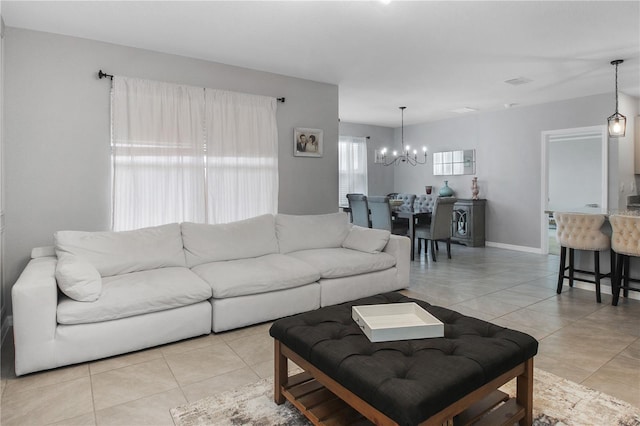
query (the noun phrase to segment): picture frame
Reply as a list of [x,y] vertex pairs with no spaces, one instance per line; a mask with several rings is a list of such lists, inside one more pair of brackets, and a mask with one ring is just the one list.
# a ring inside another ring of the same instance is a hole
[[323,130],[319,129],[305,128],[294,128],[293,148],[295,157],[323,157]]

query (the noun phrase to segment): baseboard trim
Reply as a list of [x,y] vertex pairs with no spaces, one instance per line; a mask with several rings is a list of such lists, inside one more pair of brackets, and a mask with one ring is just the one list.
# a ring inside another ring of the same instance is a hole
[[486,241],[485,244],[487,247],[491,247],[510,250],[518,251],[537,254],[542,254],[542,249],[533,247],[513,245],[501,243]]

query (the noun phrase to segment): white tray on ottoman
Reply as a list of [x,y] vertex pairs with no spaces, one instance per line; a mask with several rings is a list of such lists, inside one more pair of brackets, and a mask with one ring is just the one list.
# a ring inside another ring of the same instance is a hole
[[352,318],[359,326],[371,342],[382,342],[440,337],[444,337],[444,327],[443,323],[415,303],[398,303],[374,305],[352,306]]

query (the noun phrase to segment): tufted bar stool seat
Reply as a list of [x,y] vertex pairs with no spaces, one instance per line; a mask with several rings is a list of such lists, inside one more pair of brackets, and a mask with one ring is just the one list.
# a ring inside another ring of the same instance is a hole
[[613,294],[612,305],[617,306],[619,299],[621,288],[624,292],[624,297],[628,297],[629,290],[640,291],[640,288],[630,286],[630,282],[640,282],[640,280],[631,278],[629,269],[630,257],[640,257],[640,217],[636,216],[622,215],[611,215],[609,219],[612,227],[611,245],[616,254],[616,263],[617,267],[615,277],[612,284],[612,292]]
[[[570,287],[573,287],[574,280],[596,284],[596,301],[601,304],[601,279],[608,277],[613,279],[615,260],[613,251],[610,252],[610,272],[606,274],[600,273],[600,252],[611,249],[611,238],[600,230],[606,219],[603,214],[564,213],[555,211],[554,216],[557,228],[556,238],[561,248],[557,290],[558,295],[562,292],[564,279],[568,277]],[[594,271],[579,270],[574,267],[575,250],[590,251],[594,252]],[[594,276],[594,280],[575,277],[575,272]],[[569,248],[569,266],[566,266],[566,255]]]

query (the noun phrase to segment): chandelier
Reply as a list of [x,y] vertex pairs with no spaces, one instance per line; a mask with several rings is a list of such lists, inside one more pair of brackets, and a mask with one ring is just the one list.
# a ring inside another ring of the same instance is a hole
[[426,164],[427,158],[427,148],[423,145],[422,150],[423,154],[419,157],[416,148],[412,152],[410,146],[404,144],[404,110],[407,108],[403,106],[398,108],[401,110],[402,117],[401,138],[402,149],[399,154],[397,150],[392,151],[391,155],[387,155],[388,151],[386,147],[379,151],[376,162],[388,166],[395,164],[399,164],[403,163],[415,166],[418,164]]
[[626,117],[618,112],[618,81],[617,77],[618,73],[618,65],[624,62],[623,60],[619,59],[611,62],[611,65],[615,65],[615,86],[616,106],[615,113],[608,118],[608,126],[609,136],[616,137],[625,136],[626,126]]

